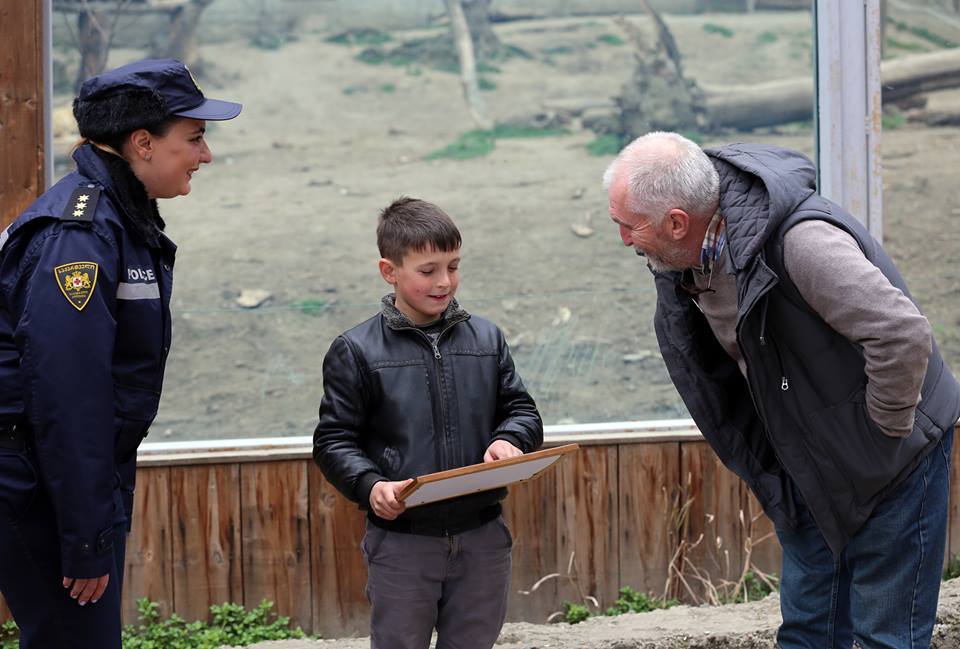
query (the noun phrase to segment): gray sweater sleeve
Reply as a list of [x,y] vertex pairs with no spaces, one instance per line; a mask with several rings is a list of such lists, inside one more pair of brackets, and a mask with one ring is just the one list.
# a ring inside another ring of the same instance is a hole
[[902,292],[891,284],[878,268],[866,258],[856,242],[848,233],[824,221],[810,220],[796,225],[787,232],[784,239],[784,266],[802,297],[833,329],[863,349],[867,379],[866,402],[869,415],[883,431],[892,436],[905,436],[910,433],[932,345],[932,332],[928,321]]

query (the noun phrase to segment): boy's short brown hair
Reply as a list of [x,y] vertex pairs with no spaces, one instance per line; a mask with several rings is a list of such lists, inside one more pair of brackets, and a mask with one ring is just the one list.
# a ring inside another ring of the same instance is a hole
[[402,265],[403,257],[409,252],[431,249],[442,252],[449,252],[459,249],[461,245],[461,236],[459,230],[448,215],[434,204],[410,197],[400,197],[380,212],[377,229],[377,244],[381,256],[398,265]]

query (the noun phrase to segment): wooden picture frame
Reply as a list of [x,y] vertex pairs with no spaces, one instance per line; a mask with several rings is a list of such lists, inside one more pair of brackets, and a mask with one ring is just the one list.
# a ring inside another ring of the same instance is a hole
[[579,448],[578,444],[568,444],[518,456],[425,475],[417,477],[397,495],[397,499],[412,507],[497,488],[532,479],[547,469],[564,456],[574,452]]

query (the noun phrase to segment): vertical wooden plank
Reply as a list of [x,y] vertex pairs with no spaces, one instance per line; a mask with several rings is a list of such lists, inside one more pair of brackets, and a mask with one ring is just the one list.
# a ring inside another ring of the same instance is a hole
[[0,74],[0,152],[0,228],[5,227],[44,190],[44,131],[43,0],[0,0]]
[[944,559],[945,564],[953,557],[960,554],[960,439],[956,439],[960,432],[960,426],[955,431],[955,437],[952,449],[949,492],[948,529],[947,548]]
[[308,471],[310,504],[311,567],[313,632],[326,637],[337,637],[368,634],[370,609],[365,592],[367,572],[359,547],[365,531],[365,515],[356,505],[341,495],[324,478],[317,467],[309,467]]
[[620,562],[619,587],[631,587],[638,591],[660,597],[664,595],[669,565],[677,544],[677,531],[674,526],[679,504],[680,467],[680,446],[676,441],[652,444],[622,444],[619,448],[619,480]]
[[683,442],[681,446],[681,480],[690,504],[686,540],[690,545],[683,564],[685,574],[692,593],[686,593],[685,597],[708,598],[711,588],[738,579],[742,568],[742,532],[739,478],[725,468],[705,442]]
[[749,560],[751,567],[768,574],[773,573],[779,576],[781,569],[781,550],[772,521],[764,514],[759,502],[745,484],[741,480],[742,505],[745,526],[741,538],[744,555],[742,559],[745,564],[748,559],[746,555],[749,541],[750,556]]
[[240,469],[241,486],[242,550],[244,604],[249,608],[256,607],[263,599],[275,603],[275,611],[291,618],[292,626],[300,626],[307,632],[311,627],[311,608],[307,465],[307,460],[295,460],[243,464]]
[[173,526],[173,587],[177,613],[188,621],[209,619],[209,606],[226,602],[243,603],[240,526],[239,464],[196,466],[171,467],[171,502]]
[[170,469],[165,467],[139,469],[137,473],[132,529],[127,539],[124,584],[122,595],[122,618],[124,624],[138,624],[137,600],[146,597],[158,603],[161,617],[169,616],[175,609],[172,576],[172,551],[170,509]]
[[598,599],[601,607],[607,607],[616,599],[619,580],[619,560],[618,459],[617,445],[603,446],[583,446],[572,456],[563,459],[557,469],[557,494],[559,510],[557,552],[556,564],[566,576],[558,582],[558,600],[584,604],[583,598],[589,595]]
[[534,583],[548,574],[565,571],[567,565],[557,565],[557,533],[558,523],[557,500],[557,471],[550,471],[530,481],[511,487],[509,496],[504,503],[504,517],[512,533],[514,544],[512,555],[512,576],[507,617],[507,621],[526,621],[542,623],[552,613],[560,610],[556,578],[547,581],[529,595],[520,594],[520,590],[530,590]]

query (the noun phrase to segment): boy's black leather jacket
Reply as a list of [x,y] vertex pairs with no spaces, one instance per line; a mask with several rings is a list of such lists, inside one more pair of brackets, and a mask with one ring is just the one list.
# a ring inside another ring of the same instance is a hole
[[[534,402],[517,374],[502,332],[488,320],[468,315],[454,300],[444,314],[444,325],[436,343],[395,308],[392,293],[383,299],[381,313],[342,334],[332,344],[323,362],[324,392],[320,407],[320,420],[314,434],[314,458],[328,481],[347,497],[368,509],[370,490],[378,480],[394,481],[482,462],[487,447],[496,439],[505,439],[527,453],[539,447],[543,439],[542,422]],[[507,492],[502,488],[406,510],[397,520],[455,522],[497,503]],[[371,512],[367,515],[376,523],[384,523]]]

